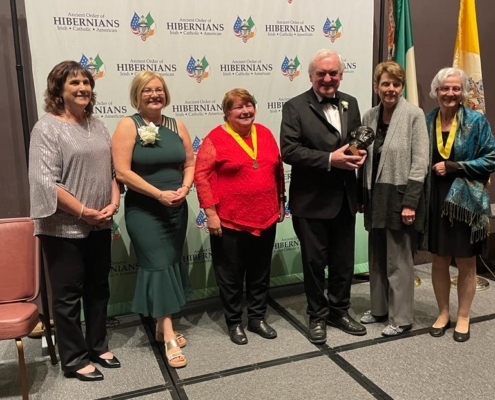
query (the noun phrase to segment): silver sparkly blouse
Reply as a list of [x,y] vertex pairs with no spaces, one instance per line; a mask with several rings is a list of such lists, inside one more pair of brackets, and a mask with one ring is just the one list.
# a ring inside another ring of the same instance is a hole
[[35,222],[35,235],[45,235],[69,238],[86,238],[92,230],[111,229],[112,221],[99,228],[92,226],[72,215],[57,208],[57,199],[56,186],[66,190],[87,207],[100,210],[111,203],[112,177],[111,140],[107,127],[95,117],[89,117],[89,133],[86,121],[80,124],[73,124],[60,120],[49,114],[45,114],[35,125],[31,134],[29,158],[30,213]]

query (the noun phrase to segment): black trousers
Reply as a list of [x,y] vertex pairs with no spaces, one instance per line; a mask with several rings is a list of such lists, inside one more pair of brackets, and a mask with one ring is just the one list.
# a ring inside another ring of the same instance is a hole
[[231,326],[242,322],[242,299],[244,278],[246,282],[246,290],[248,318],[251,321],[264,319],[266,312],[270,278],[270,273],[272,254],[276,231],[276,223],[269,228],[263,231],[259,237],[246,232],[238,231],[222,227],[222,237],[210,235],[213,265],[222,303],[227,326]]
[[[300,242],[301,248],[305,290],[308,304],[307,311],[311,319],[323,319],[327,317],[339,317],[346,313],[350,305],[350,292],[354,268],[355,216],[350,211],[346,201],[344,200],[340,211],[334,219],[309,219],[292,216],[294,230]],[[328,299],[324,295],[325,283],[325,269],[328,265]]]
[[[109,297],[109,286],[108,279],[111,263],[111,230],[106,230],[91,232],[87,238],[81,239],[72,239],[40,235],[43,252],[47,262],[52,292],[53,314],[56,331],[58,348],[63,372],[76,371],[88,365],[90,352],[98,356],[108,351],[108,342],[106,326],[107,308]],[[86,329],[85,338],[81,328],[81,297],[83,301]]]

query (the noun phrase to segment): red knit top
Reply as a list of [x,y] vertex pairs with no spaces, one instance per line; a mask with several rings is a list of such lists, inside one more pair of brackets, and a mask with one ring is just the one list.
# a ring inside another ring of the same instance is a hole
[[[256,124],[258,151],[257,158],[258,168],[254,169],[252,159],[222,126],[217,126],[205,137],[197,154],[194,179],[197,190],[200,207],[205,208],[214,205],[222,225],[228,228],[249,232],[258,236],[262,230],[266,229],[276,222],[279,216],[281,196],[285,194],[285,187],[283,165],[277,144],[270,130],[262,125]],[[243,139],[253,149],[251,136]]]

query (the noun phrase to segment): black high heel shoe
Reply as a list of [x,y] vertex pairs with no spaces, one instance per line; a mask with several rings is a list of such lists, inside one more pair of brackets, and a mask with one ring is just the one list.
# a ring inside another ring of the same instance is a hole
[[450,318],[444,327],[436,328],[432,326],[429,328],[429,332],[432,337],[441,337],[445,334],[446,330],[451,328],[452,325],[450,320]]

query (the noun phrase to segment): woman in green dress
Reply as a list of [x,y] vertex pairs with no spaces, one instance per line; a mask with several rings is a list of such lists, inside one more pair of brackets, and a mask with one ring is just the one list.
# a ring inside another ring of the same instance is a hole
[[163,78],[158,74],[148,71],[143,71],[136,75],[132,83],[130,97],[132,106],[137,109],[137,113],[120,121],[112,138],[112,151],[118,180],[128,187],[125,199],[125,216],[127,229],[137,255],[139,266],[132,311],[157,318],[156,339],[165,343],[165,351],[169,366],[182,367],[186,365],[186,360],[180,348],[186,344],[185,338],[173,330],[172,316],[186,303],[186,293],[189,285],[187,271],[181,260],[187,225],[188,211],[186,199],[193,181],[194,169],[194,157],[189,133],[182,122],[162,115],[162,109],[170,104],[170,94]]

